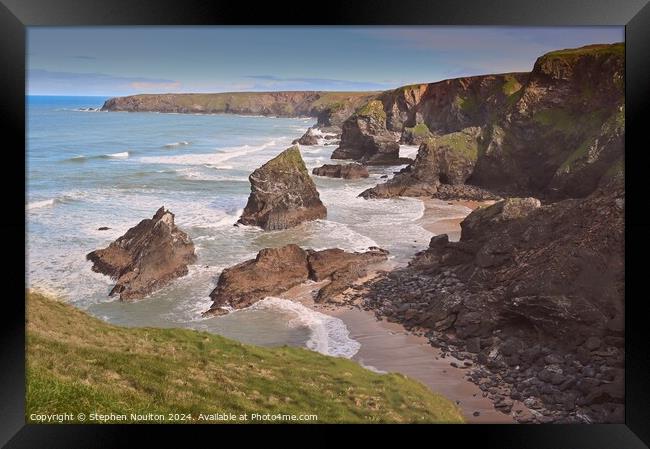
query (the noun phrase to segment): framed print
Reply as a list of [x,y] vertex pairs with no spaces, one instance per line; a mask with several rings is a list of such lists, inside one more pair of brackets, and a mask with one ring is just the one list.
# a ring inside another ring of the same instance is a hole
[[6,145],[5,195],[6,213],[2,225],[10,253],[26,256],[22,275],[8,263],[2,351],[2,443],[10,447],[113,447],[127,444],[148,423],[166,439],[175,434],[233,431],[243,435],[249,425],[268,424],[263,431],[320,429],[319,423],[379,433],[407,431],[500,447],[647,448],[648,356],[642,285],[648,237],[642,172],[647,166],[641,140],[650,68],[648,54],[650,7],[644,2],[467,2],[364,2],[328,4],[317,16],[277,5],[255,6],[198,2],[2,1],[3,107],[8,139],[14,133],[19,145]]

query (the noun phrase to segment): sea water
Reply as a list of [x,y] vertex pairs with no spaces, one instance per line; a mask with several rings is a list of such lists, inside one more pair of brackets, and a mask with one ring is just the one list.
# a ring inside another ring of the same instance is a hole
[[[227,115],[100,112],[104,97],[33,97],[27,97],[27,235],[26,286],[62,298],[75,306],[111,323],[128,326],[187,327],[213,332],[245,342],[268,346],[285,345],[303,346],[327,354],[350,357],[360,348],[341,321],[282,298],[269,298],[249,308],[220,317],[201,317],[211,303],[208,295],[216,285],[221,270],[255,256],[260,249],[294,243],[306,248],[322,249],[336,247],[351,251],[362,251],[373,245],[390,250],[393,262],[404,263],[417,251],[426,248],[432,235],[416,223],[423,213],[423,204],[417,199],[364,200],[356,196],[402,167],[370,167],[371,178],[353,181],[313,177],[328,212],[327,219],[306,223],[289,230],[266,232],[254,227],[234,226],[250,194],[249,173],[287,148],[316,121],[311,118],[285,118]],[[88,252],[104,247],[163,205],[174,213],[176,224],[193,239],[199,260],[189,268],[189,275],[137,302],[122,302],[108,296],[114,282],[108,277],[94,272],[85,257]],[[333,161],[329,158],[336,146],[321,138],[321,145],[300,147],[308,170]],[[403,148],[412,154],[414,148]]]

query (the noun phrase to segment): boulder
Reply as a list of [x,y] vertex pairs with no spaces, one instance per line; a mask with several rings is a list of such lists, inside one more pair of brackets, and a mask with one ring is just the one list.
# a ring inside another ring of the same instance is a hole
[[152,218],[143,220],[105,248],[96,250],[87,255],[87,259],[93,262],[93,271],[108,275],[117,281],[109,296],[119,294],[121,300],[131,300],[138,299],[168,284],[174,279],[188,273],[187,266],[195,262],[196,258],[194,246],[189,236],[174,225],[174,214],[167,210],[162,206]]
[[322,300],[329,300],[344,290],[357,279],[365,275],[367,266],[380,263],[387,259],[388,252],[379,248],[373,247],[366,252],[356,252],[352,253],[336,248],[319,251],[305,250],[294,244],[290,244],[279,248],[268,248],[261,250],[255,258],[226,269],[221,273],[216,288],[209,294],[214,303],[204,315],[223,315],[234,309],[245,308],[266,297],[279,295],[293,287],[309,280],[318,281],[330,280],[333,285],[317,296]]
[[251,193],[242,215],[237,222],[244,225],[258,226],[266,230],[279,230],[296,226],[303,222],[313,220],[325,218],[327,214],[326,208],[321,201],[317,189],[306,168],[298,147],[293,146],[278,155],[253,172],[249,177],[251,185]]
[[360,164],[346,164],[342,165],[338,164],[327,164],[313,169],[312,174],[320,176],[330,177],[334,178],[353,179],[368,178],[369,176],[368,169]]

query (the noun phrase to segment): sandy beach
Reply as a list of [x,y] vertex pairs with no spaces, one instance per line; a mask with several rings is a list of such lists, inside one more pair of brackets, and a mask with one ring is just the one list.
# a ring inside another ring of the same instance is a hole
[[439,219],[439,212],[444,205],[459,205],[467,208],[467,214],[478,207],[490,205],[495,201],[470,201],[466,200],[446,201],[428,198],[422,199],[425,208],[423,215],[418,221],[418,224],[428,231],[437,235],[448,233],[450,241],[459,241],[461,229],[460,224],[466,215],[448,219]]
[[[496,410],[491,402],[476,385],[464,378],[468,368],[462,362],[450,356],[443,358],[439,349],[431,346],[425,337],[414,335],[399,324],[376,319],[374,313],[349,306],[323,305],[314,303],[311,293],[324,284],[314,283],[296,287],[282,295],[317,311],[337,317],[344,322],[350,333],[350,337],[361,344],[361,348],[352,358],[368,368],[382,372],[397,372],[419,381],[426,385],[433,391],[439,393],[457,403],[468,423],[514,423],[513,418]],[[424,199],[425,211],[417,223],[434,234],[447,233],[452,241],[460,238],[460,223],[464,217],[440,220],[436,212],[442,205],[450,203],[463,205],[468,208],[468,213],[473,209],[483,204],[491,204],[491,202],[452,202]],[[452,361],[457,364],[458,368],[451,366]]]

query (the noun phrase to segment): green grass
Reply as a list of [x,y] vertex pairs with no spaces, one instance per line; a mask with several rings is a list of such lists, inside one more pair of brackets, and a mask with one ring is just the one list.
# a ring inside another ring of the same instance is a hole
[[502,87],[502,90],[505,95],[509,97],[520,90],[522,86],[520,82],[512,75],[505,75],[505,81]]
[[[601,138],[608,134],[618,133],[623,132],[625,124],[625,110],[623,105],[620,111],[618,110],[614,113],[602,124],[601,128],[597,131],[596,136],[592,135],[582,142],[564,161],[559,168],[559,171],[564,172],[570,172],[575,162],[586,157],[589,149],[594,144],[596,139]],[[585,115],[590,121],[596,122],[600,120],[601,115],[595,115],[594,113]]]
[[371,117],[380,122],[386,122],[386,114],[384,110],[383,103],[378,100],[372,100],[360,107],[356,112],[357,116],[367,117]]
[[316,414],[319,422],[335,423],[340,422],[434,422],[459,423],[463,420],[457,407],[448,400],[430,391],[423,385],[398,374],[376,374],[349,360],[325,356],[305,349],[287,347],[265,348],[242,344],[213,334],[183,329],[127,328],[110,325],[64,303],[30,292],[27,296],[27,383],[26,418],[30,423],[32,414],[73,413],[75,422],[78,413],[127,414],[127,422],[139,422],[130,418],[130,413],[185,413],[196,419],[200,413],[266,413],[291,415]]
[[414,136],[417,137],[427,137],[432,135],[432,134],[429,129],[425,123],[418,123],[413,127],[404,129],[409,132]]
[[624,56],[625,52],[625,47],[624,43],[616,43],[612,44],[599,44],[589,45],[577,48],[557,50],[547,53],[542,57],[547,58],[570,58],[591,55],[598,56],[605,55]]
[[457,97],[455,101],[463,112],[469,116],[473,116],[479,112],[479,102],[473,97]]
[[478,144],[477,139],[463,132],[455,132],[439,136],[432,137],[430,140],[434,146],[444,146],[451,149],[456,154],[466,159],[476,161],[478,157]]

